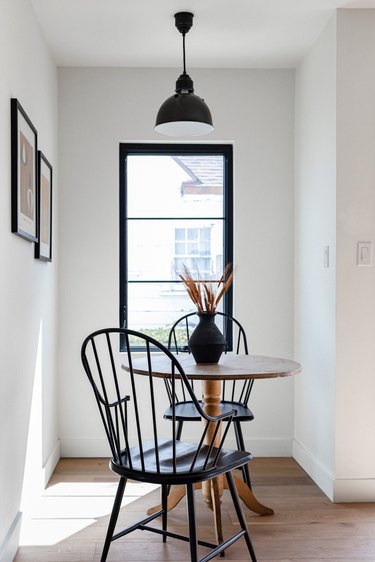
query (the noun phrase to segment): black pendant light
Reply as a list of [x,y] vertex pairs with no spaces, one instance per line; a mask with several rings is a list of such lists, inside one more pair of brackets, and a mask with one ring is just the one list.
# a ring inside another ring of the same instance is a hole
[[176,85],[175,94],[171,96],[161,105],[156,118],[155,131],[162,134],[170,136],[198,136],[210,133],[214,130],[210,111],[205,101],[194,93],[193,81],[186,72],[185,49],[185,36],[191,28],[193,24],[193,14],[189,12],[179,12],[174,15],[175,19],[175,24],[177,28],[183,36],[183,72],[177,80]]

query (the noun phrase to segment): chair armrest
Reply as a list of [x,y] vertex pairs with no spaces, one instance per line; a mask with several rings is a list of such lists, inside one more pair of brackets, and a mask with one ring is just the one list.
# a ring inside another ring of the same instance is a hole
[[129,395],[125,395],[120,401],[116,401],[112,403],[109,403],[110,408],[111,407],[118,406],[118,405],[128,401],[130,400],[130,396]]
[[[108,403],[108,406],[112,408],[130,400],[130,396],[129,395],[125,395],[121,400],[118,400],[112,403]],[[104,405],[106,404],[105,400],[101,397],[99,393],[97,393],[97,397],[100,402]]]
[[227,412],[224,412],[221,414],[217,416],[211,416],[210,419],[214,421],[219,421],[223,420],[227,418],[232,418],[237,414],[237,410],[235,409],[233,409]]
[[227,412],[224,412],[216,416],[211,416],[206,413],[203,408],[202,409],[199,403],[196,406],[198,410],[202,417],[208,421],[212,422],[221,421],[227,419],[231,419],[236,415],[237,411],[236,409],[233,409]]

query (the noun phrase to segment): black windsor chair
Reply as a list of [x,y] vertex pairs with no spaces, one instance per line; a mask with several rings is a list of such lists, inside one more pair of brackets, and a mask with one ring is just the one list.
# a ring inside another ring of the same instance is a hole
[[[233,419],[233,426],[238,450],[245,451],[245,447],[241,423],[254,420],[254,416],[248,405],[249,400],[254,381],[252,378],[244,381],[237,380],[229,381],[223,381],[222,390],[221,411],[235,409],[236,413]],[[177,354],[185,352],[189,352],[188,341],[199,320],[197,313],[193,312],[178,319],[171,328],[168,340],[168,349]],[[224,312],[217,312],[218,322],[222,322],[221,329],[226,340],[229,334],[233,334],[233,348],[237,354],[242,353],[248,355],[248,347],[246,334],[241,324],[234,318]],[[178,423],[177,430],[177,439],[181,438],[182,431],[184,422],[201,421],[201,416],[181,385],[175,397],[175,416]],[[171,403],[163,416],[167,419],[172,420],[172,394],[171,381],[164,379],[169,399]],[[248,465],[243,465],[242,472],[244,482],[251,488],[251,481]],[[193,389],[197,396],[198,392],[197,383],[190,381]]]
[[[146,530],[161,534],[164,542],[170,537],[189,542],[191,561],[198,562],[198,544],[212,549],[200,562],[205,562],[221,553],[238,539],[244,537],[252,561],[256,562],[256,557],[239,501],[237,491],[231,471],[252,460],[249,452],[225,450],[222,446],[235,411],[231,410],[214,417],[206,414],[197,400],[186,376],[176,357],[163,345],[149,336],[127,329],[111,328],[97,331],[89,335],[83,342],[81,356],[84,368],[92,386],[112,455],[109,468],[120,477],[100,562],[105,562],[111,542],[137,529]],[[218,545],[198,540],[196,528],[193,485],[213,478],[224,473],[241,528],[234,536]],[[177,421],[175,413],[176,404],[172,400],[172,423],[167,422],[158,413],[158,400],[166,397],[158,391],[158,383],[163,384],[153,373],[154,350],[170,359],[172,396],[177,382],[181,383],[200,417],[206,420],[198,443],[184,443],[177,439]],[[138,481],[161,484],[161,509],[127,528],[115,534],[115,528],[126,484],[128,478]],[[169,486],[175,484],[186,484],[189,536],[181,535],[167,530],[167,499]],[[135,372],[133,355],[130,344],[133,338],[137,338],[137,344],[142,343],[146,350],[146,371],[142,370],[143,377]],[[213,446],[223,421],[228,422],[218,446]],[[162,529],[148,525],[151,521],[161,515]],[[213,428],[212,437],[208,444],[204,443]],[[125,352],[119,353],[120,339]],[[127,365],[126,370],[120,367],[125,361]]]

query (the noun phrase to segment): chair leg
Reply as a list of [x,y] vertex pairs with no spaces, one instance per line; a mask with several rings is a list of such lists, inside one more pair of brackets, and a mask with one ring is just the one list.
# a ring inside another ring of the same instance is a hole
[[[245,451],[246,451],[243,436],[242,430],[240,422],[236,422],[234,419],[234,426],[236,438],[237,446],[238,450]],[[246,464],[241,467],[244,481],[250,489],[251,491],[252,489],[250,474],[248,464]]]
[[[217,478],[214,478],[210,481],[211,485],[211,493],[213,510],[216,536],[217,544],[218,546],[224,542],[223,535],[222,525],[221,510],[221,502],[220,498],[218,482]],[[225,557],[225,551],[220,552],[220,557]]]
[[119,481],[117,490],[109,523],[101,557],[100,562],[105,562],[107,558],[108,553],[112,537],[113,536],[118,517],[119,512],[127,480],[125,477],[121,477]]
[[191,562],[198,562],[198,545],[196,528],[195,513],[194,489],[192,484],[186,484],[187,496],[188,519],[189,525],[189,542],[190,546]]
[[183,420],[179,420],[178,422],[176,436],[176,440],[180,441],[181,440],[181,436],[183,427]]
[[237,491],[233,477],[232,473],[230,471],[226,473],[226,477],[228,484],[228,488],[230,492],[235,509],[241,528],[245,533],[244,537],[248,548],[251,559],[253,562],[257,562],[257,560],[250,536],[240,503]]
[[[162,529],[163,531],[167,531],[167,519],[168,515],[167,506],[167,500],[170,486],[166,485],[162,485],[161,494],[161,505],[163,510],[162,519]],[[163,534],[163,540],[164,544],[166,542],[167,536]]]

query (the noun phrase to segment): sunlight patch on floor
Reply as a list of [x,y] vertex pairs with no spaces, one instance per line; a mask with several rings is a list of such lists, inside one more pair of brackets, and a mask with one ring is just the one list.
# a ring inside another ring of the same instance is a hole
[[[115,481],[111,482],[105,481],[100,482],[59,482],[48,487],[43,493],[43,497],[54,496],[54,497],[81,496],[110,496],[114,497],[119,482]],[[154,484],[127,481],[124,497],[140,497],[158,488],[158,485]]]
[[96,523],[96,519],[32,519],[24,520],[22,527],[20,542],[20,546],[41,546],[54,545]]
[[[49,545],[54,545],[94,525],[100,524],[100,518],[108,518],[111,512],[118,483],[112,482],[88,483],[76,482],[60,482],[47,488],[42,496],[34,503],[29,512],[23,513],[23,518],[20,541],[20,546]],[[145,483],[129,482],[126,487],[122,506],[128,505],[157,489],[158,485]],[[88,542],[91,536],[88,529],[87,538]]]

